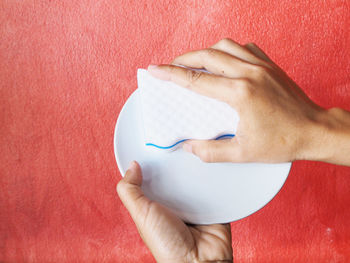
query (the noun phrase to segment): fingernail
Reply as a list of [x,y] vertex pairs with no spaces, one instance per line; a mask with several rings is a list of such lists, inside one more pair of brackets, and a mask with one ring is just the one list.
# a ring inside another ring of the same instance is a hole
[[137,164],[136,163],[135,161],[132,161],[130,164],[128,169],[132,171],[132,170],[136,169]]
[[158,66],[154,64],[150,64],[147,69],[150,71],[155,70],[159,67]]
[[150,64],[147,69],[152,75],[155,75],[164,74],[164,71],[159,68],[158,65]]
[[183,149],[187,152],[192,153],[192,145],[190,143],[186,142],[183,144]]
[[169,78],[168,74],[165,70],[161,69],[158,65],[154,65],[153,64],[149,65],[147,70],[151,73],[151,75],[157,78],[164,80],[168,80]]

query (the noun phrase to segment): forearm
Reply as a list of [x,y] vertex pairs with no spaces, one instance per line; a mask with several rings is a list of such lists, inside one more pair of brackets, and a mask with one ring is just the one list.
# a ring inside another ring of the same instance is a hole
[[305,141],[298,157],[298,159],[321,161],[336,164],[350,166],[350,112],[337,108],[333,108],[328,110],[323,111],[319,116],[310,126],[307,130],[305,136]]

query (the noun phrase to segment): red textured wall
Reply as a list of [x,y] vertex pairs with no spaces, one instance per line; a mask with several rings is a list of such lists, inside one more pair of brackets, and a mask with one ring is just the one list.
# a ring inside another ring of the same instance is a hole
[[[0,2],[0,246],[0,262],[153,262],[153,258],[142,242],[131,219],[115,193],[115,186],[120,177],[113,154],[113,135],[115,122],[126,99],[136,87],[136,69],[152,63],[168,62],[175,56],[188,50],[206,47],[227,36],[243,43],[254,41],[259,45],[299,83],[311,98],[324,107],[339,106],[350,110],[350,4],[347,0],[307,1],[236,0],[232,1],[125,1],[118,0],[24,1],[4,0]],[[350,168],[314,162],[295,162],[285,186],[272,202],[254,215],[232,224],[233,248],[236,262],[350,262]]]

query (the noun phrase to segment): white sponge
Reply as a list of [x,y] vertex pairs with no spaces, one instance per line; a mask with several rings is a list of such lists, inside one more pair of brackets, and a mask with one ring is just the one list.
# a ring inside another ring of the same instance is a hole
[[188,139],[199,139],[203,140],[233,137],[236,131],[239,120],[238,113],[226,103],[210,98],[203,96],[169,81],[165,81],[155,78],[145,69],[138,69],[137,75],[139,92],[144,130],[144,141],[147,146],[158,149],[167,150],[173,150],[177,148],[180,143]]

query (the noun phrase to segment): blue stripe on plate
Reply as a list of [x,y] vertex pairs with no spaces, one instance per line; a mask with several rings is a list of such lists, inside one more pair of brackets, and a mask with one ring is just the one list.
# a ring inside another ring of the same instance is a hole
[[[148,146],[152,146],[160,149],[169,149],[187,140],[190,140],[188,139],[185,139],[181,140],[177,142],[172,145],[168,146],[161,146],[151,143],[147,143],[144,145]],[[220,136],[216,138],[214,139],[217,140],[227,137],[233,138],[236,135],[234,134],[225,134]]]

